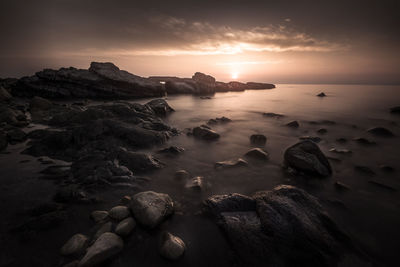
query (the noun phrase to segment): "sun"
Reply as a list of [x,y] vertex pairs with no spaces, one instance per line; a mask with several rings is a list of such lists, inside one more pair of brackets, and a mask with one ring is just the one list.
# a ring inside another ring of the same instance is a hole
[[237,78],[238,80],[239,73],[238,72],[234,72],[231,74],[231,78],[236,80]]

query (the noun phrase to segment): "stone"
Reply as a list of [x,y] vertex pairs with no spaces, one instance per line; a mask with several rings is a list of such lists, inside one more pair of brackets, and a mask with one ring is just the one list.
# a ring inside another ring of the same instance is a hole
[[78,267],[88,267],[97,266],[119,253],[123,248],[124,244],[122,239],[118,235],[108,232],[106,232],[99,237],[92,246],[88,248],[87,252],[84,256],[79,263]]
[[376,142],[369,140],[365,138],[354,138],[353,141],[354,141],[361,145],[375,145],[376,143]]
[[232,120],[228,118],[223,116],[224,117],[218,117],[214,119],[211,119],[206,123],[210,125],[217,124],[223,124],[227,123],[232,122]]
[[312,136],[302,136],[298,138],[301,140],[307,140],[312,141],[316,143],[319,143],[322,139],[320,137],[314,136],[316,137]]
[[284,156],[285,163],[290,167],[298,171],[317,176],[321,176],[323,177],[331,175],[332,171],[331,167],[328,160],[319,148],[318,145],[311,141],[302,141],[290,147],[285,151]]
[[393,137],[394,135],[391,131],[383,127],[375,127],[367,130],[367,132],[368,132],[376,136],[383,137]]
[[389,191],[396,192],[397,190],[397,189],[384,183],[373,180],[370,180],[367,182],[375,186]]
[[154,191],[147,191],[136,194],[132,198],[130,208],[136,220],[141,224],[149,228],[154,228],[158,225],[174,212],[174,204],[171,198],[167,194],[152,192]]
[[181,147],[174,146],[170,146],[170,147],[159,150],[158,153],[166,154],[174,156],[178,155],[184,152],[185,149]]
[[0,131],[0,151],[1,151],[7,148],[8,144],[7,136],[4,132]]
[[8,132],[7,133],[7,137],[9,142],[12,143],[22,142],[26,140],[27,139],[27,135],[23,130],[16,128]]
[[88,244],[89,238],[82,234],[75,234],[65,243],[61,249],[61,254],[65,256],[75,255],[79,255],[84,253]]
[[267,113],[263,113],[263,116],[272,118],[276,118],[278,119],[284,117],[285,117],[285,115],[276,113],[268,112]]
[[118,221],[120,221],[130,216],[130,211],[128,207],[124,206],[116,206],[109,210],[108,215],[109,213],[109,217]]
[[175,172],[175,176],[174,176],[176,180],[181,181],[183,181],[189,179],[190,175],[187,171],[183,170],[179,170]]
[[164,99],[155,99],[145,104],[148,106],[158,115],[161,116],[165,116],[172,112],[176,111],[171,107],[169,105]]
[[111,232],[113,226],[112,222],[107,222],[105,223],[104,223],[99,227],[98,228],[92,239],[94,240],[92,241],[95,241],[103,234],[107,232]]
[[200,176],[196,176],[186,182],[185,187],[194,191],[201,191],[203,189],[204,185],[204,177]]
[[359,165],[355,165],[357,166],[354,166],[354,169],[358,172],[365,175],[371,176],[375,176],[376,174],[372,169],[366,166]]
[[351,154],[352,152],[352,151],[348,149],[343,149],[333,148],[328,151],[340,154]]
[[62,266],[65,267],[78,267],[79,263],[79,261],[78,260],[74,260],[74,261],[68,263]]
[[285,125],[292,128],[298,128],[300,126],[298,122],[296,121],[292,121],[288,123]]
[[269,157],[268,153],[263,150],[259,148],[254,148],[250,150],[245,154],[246,157],[254,159],[261,160],[265,161],[269,159]]
[[320,93],[316,95],[319,97],[324,97],[327,95],[323,92]]
[[400,114],[400,106],[398,106],[390,108],[390,111],[391,113]]
[[337,181],[334,184],[336,189],[340,191],[343,191],[350,190],[350,187],[347,185],[341,182]]
[[90,216],[94,221],[96,223],[102,222],[108,218],[109,214],[107,211],[93,211]]
[[48,100],[44,98],[37,96],[36,96],[32,98],[30,102],[30,110],[34,112],[34,111],[38,111],[49,110],[52,106],[53,104]]
[[205,202],[206,209],[210,211],[215,221],[240,259],[240,266],[336,266],[345,254],[358,252],[349,236],[341,230],[322,207],[318,200],[304,191],[293,186],[281,185],[270,191],[257,192],[251,197],[235,194],[209,197]]
[[115,229],[115,233],[121,236],[128,236],[136,226],[136,222],[135,221],[132,217],[127,217],[129,218],[126,218],[117,224],[116,228]]
[[338,138],[337,137],[336,142],[344,144],[345,143],[347,143],[347,139],[345,138]]
[[182,239],[176,236],[175,236],[168,232],[164,232],[162,235],[161,240],[161,244],[159,250],[161,255],[165,258],[171,260],[176,260],[180,258],[184,253],[186,248],[185,244],[182,240]]
[[8,91],[1,86],[0,87],[0,102],[6,102],[10,101],[10,100],[12,97]]
[[220,135],[216,132],[210,129],[203,126],[198,126],[200,127],[195,127],[193,130],[193,136],[197,138],[209,141],[219,139]]
[[392,166],[386,165],[380,165],[379,167],[382,171],[387,173],[391,173],[395,172],[395,170]]
[[265,135],[259,134],[254,134],[250,136],[250,143],[254,145],[265,145],[267,141],[267,137]]
[[131,197],[126,195],[127,196],[123,196],[120,201],[121,204],[124,205],[129,205],[131,201],[132,198]]
[[319,129],[317,131],[318,134],[326,134],[328,132],[327,129],[323,128]]
[[238,167],[246,167],[248,166],[248,162],[243,159],[240,158],[236,160],[230,160],[218,162],[216,162],[214,166],[216,170],[217,169],[226,169]]

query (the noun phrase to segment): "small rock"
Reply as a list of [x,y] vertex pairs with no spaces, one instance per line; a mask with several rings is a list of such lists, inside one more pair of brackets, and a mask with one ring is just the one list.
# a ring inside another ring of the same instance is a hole
[[8,145],[7,136],[5,133],[0,131],[0,151],[6,149]]
[[301,140],[308,140],[312,141],[316,143],[318,143],[322,140],[321,138],[316,136],[317,137],[309,136],[302,136],[298,138]]
[[319,97],[324,97],[327,95],[323,92],[320,93],[316,95]]
[[228,118],[223,116],[223,117],[212,119],[211,119],[206,123],[211,125],[214,124],[224,124],[232,121],[232,120]]
[[181,147],[174,146],[170,146],[170,147],[159,150],[158,153],[168,154],[173,155],[178,155],[182,153],[185,149]]
[[327,133],[327,129],[323,128],[319,129],[317,131],[318,134],[326,134]]
[[61,249],[61,254],[65,256],[74,255],[79,255],[85,252],[85,250],[88,244],[88,239],[85,235],[81,234],[75,234],[65,243]]
[[117,207],[113,207],[108,213],[111,218],[116,220],[119,221],[120,221],[130,216],[130,212],[128,207],[124,206],[115,206]]
[[131,201],[131,197],[129,196],[125,196],[121,198],[120,203],[123,205],[129,205]]
[[151,191],[146,191],[137,194],[133,196],[131,203],[130,208],[133,213],[136,220],[141,224],[145,226],[150,228],[154,228],[174,212],[174,205],[172,199],[166,194],[158,193]]
[[355,138],[352,140],[358,143],[358,144],[365,145],[375,145],[376,143],[376,142],[368,140],[369,139],[363,138]]
[[108,232],[106,232],[99,237],[92,246],[88,248],[87,252],[83,258],[79,263],[78,267],[89,267],[96,266],[100,264],[119,253],[123,248],[124,244],[122,239],[118,235]]
[[336,142],[340,143],[344,144],[342,143],[347,143],[348,140],[345,138],[338,138],[337,137]]
[[194,135],[197,139],[198,138],[205,140],[215,140],[219,139],[220,135],[216,132],[208,128],[203,126],[198,126],[200,127],[195,127],[193,130],[193,137]]
[[341,182],[337,181],[334,183],[336,189],[343,191],[348,190],[350,190],[350,187]]
[[381,188],[394,192],[398,190],[397,189],[388,185],[384,184],[383,183],[372,180],[367,181],[369,182],[369,183]]
[[352,152],[351,150],[345,149],[343,149],[333,148],[328,151],[341,154],[351,154]]
[[393,113],[400,114],[400,106],[398,106],[390,108],[390,112]]
[[298,128],[300,126],[298,122],[296,121],[292,121],[288,123],[285,125],[292,128]]
[[251,158],[261,160],[268,160],[269,156],[268,153],[263,150],[259,148],[253,148],[245,154],[245,156]]
[[248,166],[248,162],[240,158],[236,160],[230,160],[226,161],[216,162],[214,166],[217,169],[223,169],[237,167],[244,167]]
[[160,254],[164,257],[171,260],[176,260],[181,257],[184,253],[186,248],[185,243],[179,237],[175,236],[170,233],[166,232],[165,231],[162,235],[161,239]]
[[8,102],[12,97],[8,91],[1,86],[0,87],[0,101],[3,102]]
[[17,142],[22,142],[26,140],[27,138],[27,134],[23,131],[20,129],[16,128],[8,132],[7,135],[8,140],[10,143]]
[[121,236],[126,236],[130,234],[134,228],[135,228],[136,224],[135,220],[132,217],[128,217],[120,222],[116,227],[115,229],[115,233]]
[[107,232],[111,232],[113,224],[111,223],[113,222],[107,222],[105,223],[99,227],[97,231],[96,232],[93,237],[93,241],[95,241],[103,234]]
[[387,173],[391,173],[395,171],[396,170],[392,167],[387,165],[380,165],[379,168],[383,171]]
[[263,116],[267,117],[276,118],[280,118],[285,117],[283,116],[285,115],[276,113],[268,112],[267,113],[263,113]]
[[198,176],[193,178],[189,180],[188,180],[185,186],[186,188],[191,189],[195,191],[201,191],[203,189],[204,185],[204,178],[202,176]]
[[250,136],[250,143],[254,145],[265,145],[267,141],[267,139],[265,135],[259,134],[254,134]]
[[187,171],[183,170],[180,170],[176,171],[175,175],[175,179],[180,181],[187,180],[190,176],[190,175]]
[[391,131],[383,127],[374,127],[376,128],[371,128],[368,130],[367,131],[372,134],[377,136],[384,137],[393,137],[394,135]]
[[110,214],[106,211],[93,211],[90,216],[91,218],[92,219],[93,219],[95,223],[98,223],[103,221],[107,219],[109,215]]

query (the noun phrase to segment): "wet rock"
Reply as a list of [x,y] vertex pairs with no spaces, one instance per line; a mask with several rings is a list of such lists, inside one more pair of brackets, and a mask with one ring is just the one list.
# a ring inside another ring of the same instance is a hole
[[65,243],[61,249],[61,254],[65,256],[74,255],[79,255],[84,253],[88,244],[88,239],[85,235],[81,234],[75,234]]
[[383,183],[377,181],[371,180],[368,181],[368,182],[373,185],[380,188],[390,191],[395,192],[397,191],[397,189],[393,187]]
[[214,119],[211,119],[206,123],[210,125],[217,124],[223,124],[231,122],[232,120],[228,118],[223,116],[224,117],[219,117],[218,119],[218,117]]
[[12,97],[8,91],[1,86],[0,87],[0,102],[6,102],[10,101]]
[[78,267],[88,267],[97,266],[107,260],[119,253],[123,248],[124,244],[122,239],[118,235],[108,232],[106,232],[99,237],[92,246],[88,248],[87,252],[79,263]]
[[165,116],[172,112],[176,111],[171,107],[169,105],[164,99],[155,99],[145,104],[148,106],[158,115],[161,116]]
[[182,240],[182,239],[176,236],[175,236],[168,232],[164,232],[162,235],[161,240],[161,244],[159,249],[160,253],[163,257],[168,259],[171,260],[176,260],[180,258],[184,253],[186,248],[185,244]]
[[393,137],[394,135],[391,131],[383,127],[376,127],[366,130],[370,133],[376,136],[383,137]]
[[268,153],[263,150],[259,148],[254,148],[250,150],[245,154],[246,157],[259,160],[263,160],[265,161],[269,159],[269,157]]
[[343,149],[333,148],[328,151],[340,154],[351,154],[352,152],[351,150],[345,149]]
[[136,226],[136,222],[135,221],[132,217],[129,217],[125,219],[118,223],[115,229],[115,233],[121,236],[128,236],[133,230]]
[[183,181],[189,179],[190,175],[187,171],[183,170],[180,170],[176,171],[174,176],[176,180],[181,181]]
[[391,173],[395,172],[395,170],[392,166],[384,165],[380,165],[379,167],[382,171],[387,173]]
[[375,176],[375,172],[370,168],[366,166],[365,166],[358,165],[354,166],[354,169],[358,172],[365,175],[371,176]]
[[109,214],[107,211],[93,211],[90,216],[96,224],[97,223],[102,222],[106,220],[108,218]]
[[347,139],[345,138],[337,138],[336,141],[337,142],[342,144],[347,143]]
[[236,160],[230,160],[218,162],[215,163],[214,167],[217,169],[226,169],[238,167],[246,167],[248,166],[248,162],[240,158]]
[[58,178],[67,177],[69,176],[71,167],[68,165],[52,165],[54,166],[50,166],[41,171],[40,173],[53,177]]
[[390,111],[391,113],[400,114],[400,106],[398,106],[390,108]]
[[290,167],[298,171],[313,175],[320,176],[329,176],[332,172],[330,164],[325,156],[314,142],[310,141],[302,141],[290,147],[285,151],[284,156],[285,163]]
[[0,151],[6,149],[8,145],[7,135],[4,132],[0,131]]
[[48,100],[44,98],[37,96],[36,96],[32,98],[30,102],[30,111],[33,112],[39,111],[48,110],[52,107],[53,104]]
[[376,142],[369,140],[365,138],[355,138],[352,140],[358,143],[358,144],[365,145],[375,145],[376,143]]
[[327,95],[323,92],[320,93],[316,95],[319,97],[324,97]]
[[27,135],[23,130],[16,128],[8,132],[7,133],[7,138],[10,143],[16,143],[25,141],[27,139]]
[[162,162],[155,158],[151,155],[144,153],[127,151],[125,150],[120,150],[117,155],[117,157],[122,165],[123,165],[134,171],[143,172],[162,168],[165,166]]
[[316,143],[319,143],[322,139],[320,137],[314,136],[316,137],[312,136],[302,136],[298,138],[301,140],[307,140],[312,141]]
[[130,211],[128,207],[124,206],[117,206],[110,209],[108,213],[111,218],[115,220],[120,221],[130,216]]
[[263,116],[273,118],[278,118],[278,119],[283,117],[286,115],[276,113],[268,112],[267,113],[263,113]]
[[178,155],[184,152],[185,149],[181,147],[174,146],[170,146],[170,147],[159,150],[158,153],[161,153],[171,155]]
[[171,198],[166,194],[158,193],[151,191],[146,191],[137,194],[132,197],[130,208],[136,220],[141,224],[149,228],[154,228],[174,212],[174,205]]
[[317,131],[318,134],[326,134],[327,133],[327,129],[323,128],[319,129]]
[[111,222],[106,222],[100,225],[95,227],[97,230],[94,235],[92,239],[94,241],[95,241],[103,234],[107,232],[111,232],[112,231],[113,223]]
[[341,182],[337,181],[334,184],[335,188],[340,191],[343,191],[350,190],[350,187],[347,185]]
[[129,196],[123,196],[120,201],[121,204],[124,205],[129,205],[131,201],[132,198]]
[[204,184],[204,177],[200,176],[196,176],[198,177],[193,177],[192,179],[188,180],[186,184],[185,183],[185,188],[190,189],[195,191],[199,191],[203,190]]
[[[335,266],[343,255],[354,252],[354,248],[350,239],[335,223],[321,206],[317,199],[300,189],[290,186],[279,186],[271,191],[257,192],[252,198],[235,194],[209,198],[204,204],[212,210],[216,221],[240,259],[240,265],[247,266],[303,266]],[[226,203],[220,205],[217,203]]]
[[267,137],[265,135],[259,134],[254,134],[250,136],[250,143],[254,145],[265,145],[267,141]]
[[58,188],[56,193],[54,196],[54,201],[61,203],[87,203],[90,201],[86,192],[78,186],[73,184],[69,185]]
[[201,96],[200,99],[208,99],[206,100],[211,99],[213,98],[209,96]]
[[285,125],[292,128],[298,128],[300,126],[298,122],[296,121],[292,121],[288,123]]
[[216,132],[210,129],[203,126],[198,126],[200,127],[195,127],[193,130],[193,136],[200,139],[207,140],[212,141],[210,140],[215,140],[219,139],[220,135]]

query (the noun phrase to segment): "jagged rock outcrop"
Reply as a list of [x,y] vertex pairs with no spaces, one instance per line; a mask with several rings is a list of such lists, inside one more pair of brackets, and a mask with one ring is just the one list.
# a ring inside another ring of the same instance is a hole
[[63,68],[58,70],[48,69],[38,72],[33,76],[20,78],[12,89],[12,94],[18,96],[30,97],[39,96],[50,98],[123,98],[154,97],[162,96],[166,93],[163,85],[149,79],[134,75],[126,71],[121,70],[112,63],[104,63],[92,62],[89,69]]

